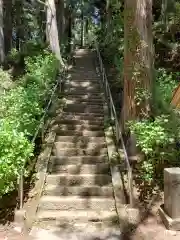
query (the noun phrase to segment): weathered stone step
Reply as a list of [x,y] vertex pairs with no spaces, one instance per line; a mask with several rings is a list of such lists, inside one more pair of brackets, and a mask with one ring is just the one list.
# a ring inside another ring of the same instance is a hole
[[103,100],[101,96],[97,95],[92,96],[87,94],[83,95],[77,95],[69,94],[71,95],[67,95],[67,102],[68,100],[75,101],[82,101],[80,102],[86,101],[86,102],[90,101],[92,103],[94,102],[99,103],[103,103]]
[[52,156],[50,160],[50,162],[54,162],[56,164],[67,164],[65,165],[72,164],[90,164],[103,163],[108,161],[108,159],[107,155],[103,155],[105,156],[78,156],[66,157],[68,156],[64,157],[58,157]]
[[107,154],[107,148],[83,148],[85,149],[78,148],[80,149],[76,148],[60,148],[59,146],[59,142],[56,142],[54,147],[52,151],[52,153],[58,157],[61,156],[92,156],[104,155]]
[[77,112],[73,111],[75,112],[63,112],[63,116],[66,117],[71,116],[75,116],[73,117],[79,116],[83,118],[84,117],[91,119],[91,117],[96,118],[96,117],[99,118],[104,118],[104,114],[103,112],[95,113],[90,112],[86,113],[81,112]]
[[58,123],[62,125],[74,125],[72,126],[81,125],[79,126],[83,125],[88,126],[90,125],[91,126],[100,127],[104,127],[104,122],[101,120],[78,120],[70,119],[66,119],[58,118],[60,119],[56,119],[55,122],[56,123]]
[[74,142],[64,142],[60,141],[62,142],[58,142],[59,148],[89,148],[93,149],[91,148],[98,149],[105,148],[107,147],[107,143],[105,142],[99,142],[95,143],[93,142],[89,142],[89,143],[81,141],[76,142],[72,143]]
[[98,117],[96,113],[96,115],[92,114],[83,114],[77,113],[79,114],[73,114],[63,113],[63,115],[62,116],[58,116],[56,117],[56,121],[59,121],[64,119],[67,120],[84,120],[93,121],[95,120],[99,122],[100,121],[104,122],[104,116],[100,115]]
[[69,96],[67,100],[66,101],[67,106],[69,104],[80,104],[88,106],[86,105],[90,106],[88,105],[100,107],[102,108],[103,106],[103,102],[102,100],[90,99],[74,98],[69,98]]
[[63,186],[47,185],[44,190],[44,195],[59,196],[75,196],[80,195],[78,196],[84,197],[89,196],[89,197],[93,196],[106,197],[112,197],[113,195],[113,191],[112,186],[95,186],[97,185],[89,186],[75,186],[69,187]]
[[103,95],[103,94],[99,92],[95,93],[88,93],[85,91],[77,91],[76,89],[73,91],[68,91],[68,96],[78,97],[87,98],[87,99],[90,98],[101,100]]
[[100,114],[98,113],[104,114],[104,110],[103,107],[97,106],[92,106],[80,104],[69,104],[64,108],[64,112],[71,112],[82,113],[86,113],[93,114],[91,113],[96,113]]
[[55,185],[59,184],[62,186],[69,186],[86,185],[96,185],[103,186],[109,184],[111,184],[111,177],[110,175],[100,174],[88,174],[76,175],[58,174],[50,174],[52,175],[48,175],[47,178],[46,183],[48,184]]
[[70,92],[68,91],[72,92],[71,91],[81,92],[81,91],[89,93],[95,93],[99,94],[101,93],[100,88],[100,86],[99,85],[91,86],[73,86],[69,84],[70,85],[66,85],[65,88],[65,93],[66,91]]
[[87,78],[90,79],[98,80],[99,79],[97,74],[94,72],[88,72],[88,70],[80,71],[79,72],[79,68],[78,70],[71,73],[70,75],[71,79],[76,79],[74,80],[78,79],[76,80],[80,79],[81,81],[82,79],[86,80]]
[[78,136],[82,136],[97,137],[103,137],[104,135],[104,131],[100,130],[101,131],[96,131],[84,130],[80,131],[68,130],[64,131],[60,129],[56,129],[55,132],[60,136],[74,136],[74,137]]
[[59,130],[60,129],[63,131],[70,130],[81,131],[86,130],[93,131],[104,130],[104,126],[102,125],[95,125],[83,124],[79,125],[75,124],[77,125],[67,124],[60,124],[59,126]]
[[99,90],[95,90],[95,89],[90,90],[83,88],[85,89],[70,88],[66,89],[65,89],[64,93],[69,95],[73,95],[73,94],[77,96],[78,95],[83,95],[83,96],[87,94],[87,93],[91,96],[99,96],[97,95],[103,96],[99,94],[101,93],[100,92]]
[[61,173],[74,174],[72,175],[77,174],[110,174],[110,168],[108,163],[100,163],[98,164],[93,164],[95,165],[89,164],[77,164],[65,165],[61,165],[57,164],[53,165],[52,173]]
[[[46,222],[49,224],[53,224],[55,226],[60,225],[58,224],[62,225],[66,223],[78,222],[82,223],[89,222],[102,222],[103,220],[104,224],[106,221],[112,223],[112,220],[117,219],[117,215],[115,211],[109,211],[107,208],[107,211],[96,211],[88,210],[82,211],[84,210],[78,211],[58,211],[54,210],[44,211],[39,211],[37,215],[37,220]],[[50,222],[53,221],[52,223]]]
[[67,85],[67,87],[71,86],[72,87],[86,87],[99,88],[100,90],[100,83],[99,85],[98,81],[82,81],[84,80],[80,81],[74,80],[73,79],[71,80],[67,83],[65,84],[65,88]]
[[61,197],[55,196],[42,196],[40,200],[39,207],[40,210],[66,210],[70,211],[86,210],[97,210],[101,211],[104,210],[115,211],[115,206],[114,199],[112,198],[97,198],[93,197],[91,198],[87,196],[87,198],[82,198],[78,196],[59,196]]
[[48,224],[44,222],[44,224],[38,223],[33,227],[30,234],[33,238],[33,239],[40,240],[45,238],[46,239],[57,240],[57,239],[61,240],[63,239],[65,240],[69,239],[74,240],[86,240],[101,239],[116,240],[121,239],[121,232],[119,227],[118,224],[114,225],[109,223],[110,224],[104,224],[101,222],[77,223],[66,223],[68,224],[63,223],[63,224],[58,221],[56,226],[55,224],[55,226]]
[[105,138],[104,136],[102,137],[95,137],[91,136],[93,137],[87,136],[56,136],[56,142],[68,142],[77,143],[77,144],[81,142],[82,142],[86,144],[87,144],[91,142],[96,143],[105,142]]

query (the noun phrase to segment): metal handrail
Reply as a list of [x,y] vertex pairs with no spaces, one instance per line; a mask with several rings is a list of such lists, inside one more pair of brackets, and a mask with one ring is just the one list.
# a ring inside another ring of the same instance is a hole
[[[61,86],[62,84],[61,77],[58,77],[58,80],[57,80],[55,85],[53,86],[51,95],[47,105],[44,111],[44,113],[41,119],[40,120],[39,124],[34,135],[32,141],[31,139],[31,143],[34,143],[40,131],[41,129],[42,131],[42,137],[44,134],[44,128],[41,126],[45,126],[44,125],[45,118],[52,102],[52,100],[56,91],[59,85],[60,87],[60,92],[61,90]],[[19,208],[21,209],[23,208],[24,190],[24,172],[25,166],[27,162],[25,160],[25,162],[22,168],[21,169],[20,175],[18,181],[19,179],[18,185],[19,183],[19,198],[20,204]],[[65,71],[65,70],[64,69],[62,74],[64,77]]]
[[106,99],[110,110],[110,114],[111,120],[113,120],[115,124],[116,141],[118,144],[120,140],[124,154],[124,158],[126,163],[128,174],[128,186],[129,194],[130,206],[133,207],[133,187],[132,170],[131,166],[129,162],[128,156],[124,142],[120,125],[118,119],[112,96],[107,77],[105,69],[103,63],[102,58],[97,44],[96,42],[95,46],[98,59],[100,67],[100,71],[102,75],[102,82],[105,89]]

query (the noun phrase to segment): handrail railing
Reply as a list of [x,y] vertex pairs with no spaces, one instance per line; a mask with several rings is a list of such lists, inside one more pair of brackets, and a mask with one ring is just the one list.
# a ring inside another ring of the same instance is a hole
[[100,71],[102,75],[102,81],[105,91],[106,99],[110,112],[110,116],[111,120],[113,120],[115,125],[116,141],[118,144],[120,140],[124,154],[124,158],[126,163],[128,175],[128,184],[129,196],[130,206],[133,207],[133,187],[132,170],[131,166],[129,162],[128,156],[124,142],[122,134],[121,127],[120,127],[116,111],[113,100],[107,77],[105,69],[103,63],[101,55],[97,44],[95,44],[96,51],[99,63],[100,69]]
[[[31,139],[31,143],[34,143],[41,129],[42,133],[42,138],[44,134],[44,128],[41,126],[45,126],[44,125],[45,118],[52,102],[52,100],[56,91],[58,87],[59,86],[60,86],[60,90],[61,92],[61,88],[62,82],[61,77],[58,76],[58,80],[57,80],[55,85],[53,86],[51,95],[47,105],[44,111],[44,113],[40,120],[39,124],[34,135],[32,141]],[[21,169],[20,175],[18,181],[19,179],[18,185],[19,183],[19,197],[20,205],[19,204],[20,211],[23,207],[24,191],[24,174],[25,166],[27,162],[26,160],[25,162]],[[64,78],[65,71],[64,69],[62,75]]]

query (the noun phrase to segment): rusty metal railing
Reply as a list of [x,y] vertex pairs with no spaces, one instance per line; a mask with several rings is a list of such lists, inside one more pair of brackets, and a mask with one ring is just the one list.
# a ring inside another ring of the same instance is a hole
[[[61,93],[62,82],[62,78],[63,78],[65,74],[65,69],[62,74],[62,77],[58,76],[57,77],[58,79],[55,84],[52,88],[52,92],[50,98],[46,107],[44,110],[44,113],[40,120],[39,124],[34,135],[32,141],[31,139],[31,143],[34,143],[38,135],[41,134],[42,138],[44,137],[44,132],[45,118],[51,105],[52,101],[53,98],[58,87],[59,87]],[[27,162],[26,160],[23,166],[22,165],[21,171],[19,175],[18,181],[19,191],[19,209],[21,210],[23,208],[24,196],[24,177],[25,169]]]
[[116,137],[116,141],[118,144],[121,140],[121,145],[123,150],[125,162],[127,167],[128,186],[129,196],[130,206],[133,207],[133,183],[132,170],[131,166],[129,162],[128,156],[124,142],[121,129],[117,115],[113,100],[107,77],[105,69],[103,63],[102,58],[97,44],[96,42],[95,46],[98,60],[100,69],[102,85],[104,88],[105,93],[106,97],[107,104],[110,112],[110,117],[111,119],[114,123]]

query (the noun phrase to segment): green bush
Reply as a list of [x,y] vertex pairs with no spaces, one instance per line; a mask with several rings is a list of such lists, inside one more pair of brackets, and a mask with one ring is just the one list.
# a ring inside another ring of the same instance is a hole
[[[31,141],[39,124],[40,119],[44,111],[44,107],[51,93],[51,89],[55,81],[57,75],[59,64],[54,55],[45,50],[41,50],[39,54],[34,55],[30,57],[25,57],[25,75],[18,80],[15,86],[11,89],[3,92],[0,96],[1,103],[0,108],[0,181],[0,196],[11,191],[16,187],[16,181],[21,169],[26,161],[33,155],[33,145]],[[0,78],[6,73],[2,70],[0,73]]]
[[177,147],[177,142],[179,141],[180,133],[180,122],[179,117],[170,105],[170,101],[171,101],[174,89],[178,86],[177,80],[172,77],[172,74],[167,74],[164,69],[159,69],[156,74],[155,89],[155,96],[154,101],[155,105],[154,118],[144,119],[140,121],[129,122],[130,131],[136,136],[137,146],[141,152],[144,156],[144,160],[140,162],[139,170],[141,171],[141,175],[142,181],[149,183],[153,182],[154,179],[156,179],[156,183],[163,184],[162,178],[163,172],[164,167],[176,166],[180,151]]
[[13,128],[14,127],[10,124],[5,122],[6,121],[1,121],[0,128],[0,196],[9,192],[15,189],[17,181],[17,179],[22,168],[26,160],[28,160],[32,155],[33,157],[33,146],[29,141],[24,135],[22,132],[20,132]]

